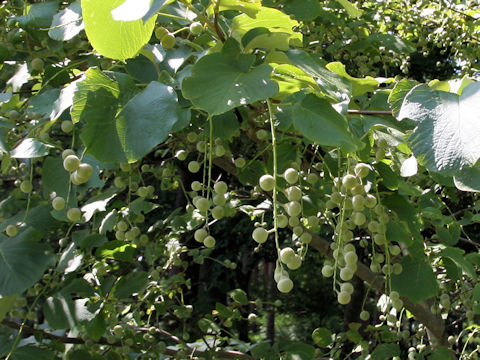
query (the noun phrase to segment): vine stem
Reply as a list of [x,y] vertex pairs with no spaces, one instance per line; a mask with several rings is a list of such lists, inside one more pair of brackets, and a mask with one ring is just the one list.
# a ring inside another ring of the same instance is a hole
[[269,120],[271,129],[272,144],[273,160],[273,172],[274,184],[272,200],[273,204],[273,216],[274,230],[275,242],[277,250],[278,256],[280,251],[279,240],[278,236],[277,211],[277,156],[276,141],[275,128],[274,124],[272,106],[271,101],[267,98],[267,103],[269,116]]

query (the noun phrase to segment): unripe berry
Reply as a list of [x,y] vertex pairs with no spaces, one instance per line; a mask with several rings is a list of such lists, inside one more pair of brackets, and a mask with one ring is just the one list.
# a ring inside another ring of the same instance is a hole
[[63,120],[61,124],[61,130],[66,133],[69,133],[73,131],[74,127],[74,126],[73,122],[68,120]]
[[22,192],[27,194],[32,192],[33,188],[33,186],[30,180],[24,180],[20,185],[20,189]]
[[363,163],[359,163],[355,166],[354,170],[355,174],[360,178],[363,178],[367,176],[370,170],[371,169],[369,165]]
[[31,62],[30,65],[32,69],[33,70],[39,72],[43,71],[44,67],[44,62],[42,59],[38,58],[34,58]]
[[326,277],[330,277],[332,276],[334,272],[334,268],[330,265],[324,265],[321,271],[323,276]]
[[202,228],[201,229],[197,229],[194,234],[194,239],[198,242],[203,242],[208,235],[208,233],[206,229]]
[[302,207],[300,203],[296,201],[290,201],[286,206],[286,210],[288,215],[291,216],[295,216],[295,217],[300,215],[302,211]]
[[275,183],[275,180],[273,176],[268,174],[260,177],[259,182],[260,187],[265,191],[272,191],[274,187]]
[[239,158],[235,159],[235,166],[238,168],[243,168],[246,164],[246,162],[244,158]]
[[278,290],[283,293],[289,293],[293,288],[293,282],[291,279],[287,278],[283,278],[278,282],[277,286]]
[[78,221],[81,217],[81,210],[78,208],[70,208],[67,212],[67,217],[70,221],[74,222]]
[[288,224],[289,219],[288,218],[286,215],[282,214],[281,214],[277,216],[277,227],[281,228],[285,228]]
[[71,149],[65,149],[62,153],[62,160],[64,160],[67,156],[71,155],[75,155],[75,152]]
[[89,180],[93,173],[93,169],[91,165],[87,163],[84,163],[80,164],[77,170],[78,176],[83,179]]
[[190,161],[188,165],[188,170],[192,173],[197,173],[200,169],[200,164],[196,161]]
[[360,319],[364,321],[367,321],[370,317],[370,313],[368,311],[364,310],[360,313]]
[[284,173],[283,175],[286,181],[290,184],[295,184],[298,180],[298,171],[292,168],[288,168]]
[[80,164],[80,159],[75,155],[69,155],[64,159],[63,163],[64,169],[70,172],[77,170]]
[[202,24],[199,22],[194,22],[189,26],[189,30],[192,35],[198,35],[202,33],[204,29]]
[[62,197],[55,197],[52,201],[52,207],[56,210],[60,211],[60,210],[64,209],[64,208],[66,204],[65,199]]
[[349,293],[343,292],[339,292],[337,296],[337,299],[340,304],[345,305],[349,303],[350,303],[351,299],[351,295]]
[[161,43],[164,49],[169,49],[173,48],[176,44],[176,39],[174,35],[170,33],[166,33],[161,39]]
[[282,262],[286,264],[292,260],[296,255],[295,251],[292,248],[288,247],[283,249],[280,252],[280,259]]
[[203,244],[208,248],[212,248],[214,247],[216,242],[214,237],[210,235],[209,235],[204,239]]
[[228,191],[228,187],[227,185],[224,181],[220,181],[214,184],[214,191],[219,194],[223,195],[224,194]]
[[289,262],[286,263],[288,268],[292,270],[295,270],[301,267],[302,261],[301,257],[298,255],[293,255],[295,256],[291,258]]
[[252,237],[257,243],[261,244],[266,242],[268,237],[268,232],[266,229],[259,227],[258,227],[253,231],[252,236]]
[[204,212],[208,211],[208,210],[210,206],[209,202],[206,198],[200,197],[194,202],[194,204],[200,212],[204,213]]
[[340,285],[340,288],[341,292],[345,292],[349,294],[352,294],[354,290],[353,285],[349,282],[345,282]]
[[5,229],[6,234],[10,237],[13,237],[17,235],[18,234],[18,230],[17,226],[13,225],[8,225]]
[[288,188],[285,190],[287,198],[289,201],[299,201],[302,197],[302,190],[297,186],[292,186]]
[[225,215],[225,211],[223,207],[221,206],[215,206],[211,211],[212,217],[215,219],[220,219],[224,217]]
[[347,267],[345,267],[341,269],[340,274],[340,278],[344,281],[348,281],[352,279],[354,273],[351,268]]

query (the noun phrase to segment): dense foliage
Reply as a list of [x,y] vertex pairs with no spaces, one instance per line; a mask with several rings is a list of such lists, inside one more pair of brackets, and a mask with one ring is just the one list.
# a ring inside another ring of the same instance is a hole
[[480,319],[480,201],[480,84],[477,80],[480,34],[480,7],[476,1],[218,0],[118,0],[44,1],[5,0],[0,3],[0,177],[0,357],[7,359],[335,359],[479,359]]

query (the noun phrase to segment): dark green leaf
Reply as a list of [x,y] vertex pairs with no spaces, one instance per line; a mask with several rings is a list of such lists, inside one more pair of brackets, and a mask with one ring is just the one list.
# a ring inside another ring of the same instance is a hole
[[416,48],[410,41],[406,40],[394,35],[382,33],[377,33],[369,36],[369,40],[374,44],[374,46],[378,47],[382,46],[389,50],[393,51],[399,54],[408,54],[414,52]]
[[458,189],[463,191],[480,192],[480,166],[466,168],[457,173],[454,177],[454,183],[457,188]]
[[116,299],[124,299],[129,298],[132,294],[141,292],[145,289],[149,282],[147,273],[143,271],[138,271],[122,277],[117,284],[115,292]]
[[43,312],[49,325],[55,329],[68,329],[73,327],[82,322],[91,320],[95,316],[87,308],[88,299],[80,299],[74,300],[61,296],[48,297],[43,306]]
[[398,344],[392,343],[385,343],[377,346],[373,351],[371,355],[371,359],[374,360],[388,360],[392,358],[392,357],[399,356],[400,354],[400,348]]
[[400,263],[403,267],[402,273],[398,275],[392,275],[392,289],[398,292],[402,296],[408,297],[412,302],[417,303],[437,295],[438,291],[438,286],[436,278],[431,266],[425,262],[419,259],[415,259],[411,257],[404,257]]
[[192,101],[194,105],[206,111],[212,115],[218,115],[226,112],[240,105],[245,105],[274,96],[278,91],[278,85],[270,79],[272,68],[266,64],[251,68],[254,60],[254,55],[232,54],[224,50],[220,53],[209,54],[201,58],[192,68],[192,76],[185,78],[182,84],[182,90],[184,97]]
[[50,263],[53,258],[45,253],[50,250],[48,246],[38,243],[42,236],[40,232],[27,228],[19,233],[15,238],[8,238],[4,235],[0,233],[0,296],[6,296],[14,294],[20,294],[39,280]]
[[315,348],[311,345],[300,342],[290,341],[285,341],[287,342],[282,342],[278,343],[280,351],[287,353],[286,359],[291,360],[311,360],[314,358]]
[[306,21],[311,20],[317,17],[321,13],[322,7],[318,0],[287,0],[284,7],[284,11],[289,14],[294,16],[297,20],[302,21]]
[[254,359],[263,359],[268,355],[271,353],[271,345],[267,342],[260,342],[262,343],[255,344],[250,350],[252,355]]
[[324,348],[329,346],[332,342],[332,333],[329,329],[325,328],[317,328],[313,331],[312,336],[312,338],[315,344],[320,347]]
[[306,96],[301,102],[294,104],[292,112],[293,120],[295,128],[308,139],[320,145],[342,147],[345,151],[350,152],[360,148],[363,144],[349,132],[348,125],[346,119],[335,110],[327,100],[319,98],[311,94]]
[[461,249],[453,247],[447,247],[440,252],[441,256],[448,257],[457,264],[457,265],[462,272],[468,275],[474,279],[477,279],[477,275],[475,269],[472,264],[465,259],[464,256],[465,251]]
[[437,346],[433,348],[432,353],[428,356],[427,360],[450,360],[454,354],[445,346]]
[[49,28],[52,22],[52,18],[55,14],[57,12],[59,1],[55,0],[56,1],[49,1],[41,3],[36,3],[31,5],[27,14],[23,16],[15,17],[21,27],[28,29]]

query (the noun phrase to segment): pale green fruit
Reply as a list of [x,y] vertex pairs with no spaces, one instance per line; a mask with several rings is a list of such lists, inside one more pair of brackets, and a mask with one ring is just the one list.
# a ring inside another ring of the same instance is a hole
[[293,288],[293,282],[291,279],[287,278],[282,278],[277,284],[277,288],[280,292],[285,293],[289,293]]
[[228,187],[226,183],[224,181],[220,181],[214,184],[214,191],[219,194],[223,195],[228,191]]
[[351,296],[349,293],[340,291],[342,292],[340,292],[338,293],[337,298],[338,302],[343,305],[349,304],[351,300]]
[[63,163],[64,169],[70,172],[77,170],[80,164],[80,159],[75,155],[69,155],[64,159]]
[[67,217],[70,221],[75,222],[79,220],[81,218],[82,214],[80,209],[78,208],[70,208],[67,212]]
[[273,176],[268,174],[260,177],[259,182],[260,187],[265,191],[272,191],[274,187],[275,183],[275,180]]
[[20,189],[23,193],[27,193],[27,194],[32,192],[33,188],[33,186],[30,180],[24,180],[20,185]]
[[190,161],[188,165],[188,170],[192,173],[197,173],[200,169],[200,164],[196,161]]
[[198,242],[203,242],[204,240],[208,235],[208,233],[206,229],[202,228],[201,229],[197,229],[194,234],[194,239]]
[[71,155],[75,155],[75,152],[71,149],[65,149],[62,153],[62,160],[64,160],[67,156]]
[[284,173],[283,175],[286,181],[290,184],[295,184],[298,180],[299,175],[297,170],[296,170],[292,168],[288,168]]
[[288,188],[285,191],[287,198],[290,201],[299,201],[302,197],[302,190],[297,186],[292,186]]
[[268,237],[268,232],[266,229],[259,227],[258,227],[253,231],[252,236],[252,237],[257,243],[262,244],[266,242]]
[[288,247],[283,249],[280,252],[280,259],[282,262],[286,264],[292,260],[296,255],[295,251],[292,248]]
[[291,270],[295,270],[299,268],[300,268],[301,264],[302,264],[302,260],[300,256],[299,255],[295,255],[294,257],[290,259],[290,261],[286,263],[288,268]]
[[39,58],[35,58],[31,61],[30,65],[32,69],[33,70],[39,72],[43,71],[45,65],[43,60]]
[[238,168],[243,168],[246,164],[246,160],[243,158],[239,158],[235,159],[235,166]]
[[211,213],[213,218],[219,220],[217,219],[222,219],[225,215],[225,211],[223,207],[221,206],[215,206],[211,211]]
[[213,236],[209,235],[203,241],[204,246],[208,248],[212,248],[214,247],[216,242]]
[[55,210],[59,211],[64,209],[66,204],[66,202],[64,198],[62,197],[55,197],[52,201],[52,206]]
[[10,237],[13,237],[17,235],[18,234],[18,230],[17,226],[13,225],[8,225],[5,229],[6,234]]
[[189,29],[190,33],[193,35],[198,35],[202,33],[204,29],[203,25],[199,22],[194,22],[190,24]]
[[87,181],[88,181],[93,174],[93,169],[91,165],[87,163],[81,163],[76,171],[77,171],[78,177],[82,179],[86,179],[85,183]]
[[176,44],[176,39],[174,35],[170,33],[166,33],[161,39],[161,43],[164,49],[169,49],[173,48]]
[[61,130],[66,133],[69,133],[73,131],[74,127],[74,126],[73,122],[68,120],[63,120],[61,124]]
[[289,216],[293,216],[295,217],[300,215],[302,211],[302,207],[300,203],[296,201],[291,201],[286,205],[286,209],[287,213]]

